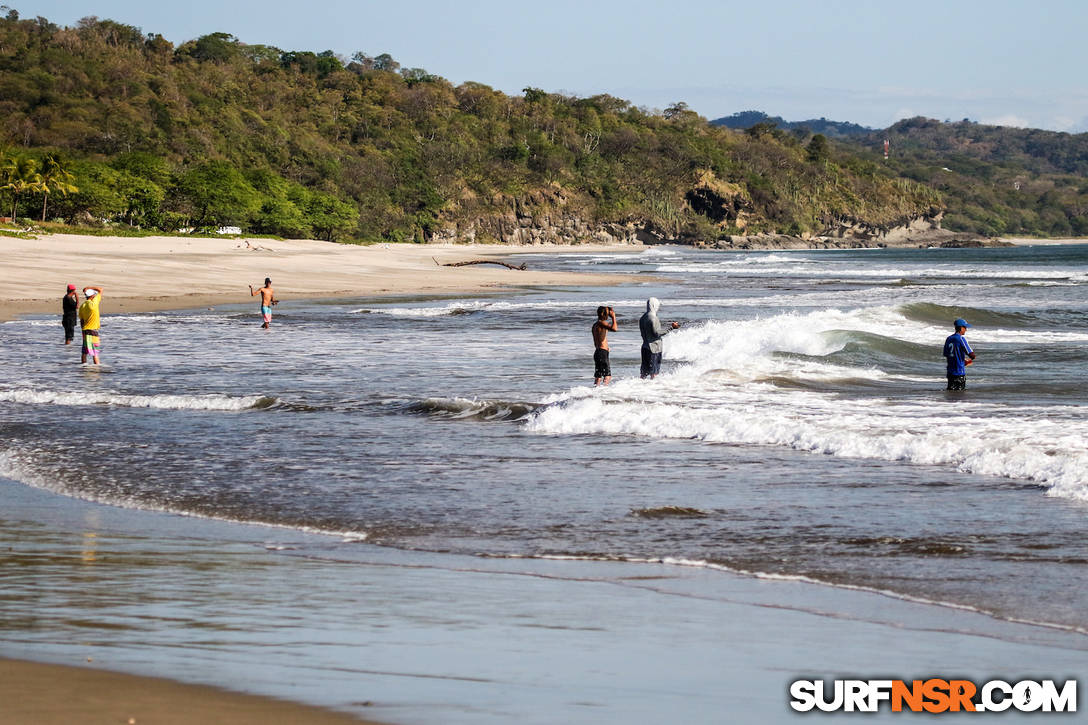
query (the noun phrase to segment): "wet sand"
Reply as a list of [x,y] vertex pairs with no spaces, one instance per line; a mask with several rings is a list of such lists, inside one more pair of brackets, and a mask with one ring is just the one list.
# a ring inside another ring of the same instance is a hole
[[511,254],[548,252],[641,251],[639,246],[535,246],[383,244],[360,246],[309,240],[221,239],[170,237],[103,237],[54,234],[28,240],[0,236],[0,255],[7,271],[0,279],[0,320],[10,320],[22,314],[57,313],[67,285],[103,287],[106,313],[139,312],[194,308],[252,301],[247,285],[258,287],[270,276],[278,299],[462,293],[475,293],[507,288],[550,285],[607,285],[622,281],[613,276],[509,269],[495,264],[448,267],[441,264],[481,259],[499,260]]
[[[501,559],[397,550],[292,530],[118,508],[79,501],[0,478],[0,570],[6,573],[0,615],[0,656],[83,665],[292,700],[389,723],[461,725],[646,723],[799,722],[812,717],[789,709],[789,683],[794,679],[960,677],[977,681],[1034,675],[1074,678],[1083,666],[1088,641],[1082,633],[1001,621],[965,609],[934,606],[890,596],[787,579],[761,579],[681,564]],[[0,724],[13,723],[249,723],[223,716],[266,712],[265,723],[332,723],[335,716],[271,700],[250,699],[163,682],[14,663],[15,681],[0,688]],[[865,719],[896,722],[902,715],[884,711]]]
[[206,686],[187,685],[159,678],[141,677],[81,667],[44,664],[0,658],[0,725],[132,724],[189,725],[196,723],[215,723],[219,725],[268,725],[272,723],[296,723],[300,725],[348,725],[368,722],[349,715],[270,698],[229,692]]

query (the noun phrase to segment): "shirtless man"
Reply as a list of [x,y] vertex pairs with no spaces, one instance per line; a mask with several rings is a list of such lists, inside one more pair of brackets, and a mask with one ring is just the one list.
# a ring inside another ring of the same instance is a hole
[[595,379],[594,385],[608,384],[611,380],[611,374],[609,358],[609,346],[607,335],[609,331],[617,331],[616,315],[611,307],[599,306],[597,310],[598,319],[592,326],[592,335],[595,348],[594,357],[595,371],[594,375]]
[[277,305],[278,301],[274,298],[274,294],[270,278],[265,278],[263,287],[255,290],[252,285],[249,285],[251,296],[261,294],[261,312],[263,319],[262,328],[268,329],[270,325],[272,312],[272,306]]

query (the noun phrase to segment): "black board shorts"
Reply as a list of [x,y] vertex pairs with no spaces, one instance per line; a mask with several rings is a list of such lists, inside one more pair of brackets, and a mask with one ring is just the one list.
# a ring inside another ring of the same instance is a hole
[[662,353],[652,353],[648,345],[641,346],[641,364],[640,373],[641,377],[655,376],[659,374],[662,358]]
[[948,383],[947,386],[947,390],[965,390],[966,386],[966,375],[955,376],[953,375],[948,375],[947,378]]
[[594,377],[598,379],[612,376],[610,365],[609,354],[609,350],[601,348],[596,348],[594,354],[594,362],[595,370]]

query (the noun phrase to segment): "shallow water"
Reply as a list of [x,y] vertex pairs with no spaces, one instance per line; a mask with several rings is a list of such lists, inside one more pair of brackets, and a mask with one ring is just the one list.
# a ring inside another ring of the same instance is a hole
[[[1005,622],[965,610],[924,605],[881,595],[801,582],[744,577],[702,567],[644,563],[477,557],[377,547],[279,527],[251,526],[85,503],[0,479],[0,583],[0,654],[166,677],[341,709],[383,722],[418,724],[540,723],[791,722],[806,718],[786,706],[789,681],[796,679],[953,673],[976,681],[1046,675],[1070,680],[1082,670],[1088,638],[1065,631]],[[889,722],[902,716],[886,710],[867,718]],[[849,722],[856,714],[822,717],[825,722]],[[1006,716],[1005,722],[1034,721],[1035,715]]]
[[[1088,497],[1088,246],[979,250],[886,250],[728,254],[658,247],[639,254],[528,255],[530,267],[627,273],[632,284],[608,289],[533,290],[473,299],[291,301],[287,279],[271,331],[262,331],[251,306],[143,315],[110,315],[109,296],[103,299],[103,370],[78,366],[78,349],[64,348],[58,319],[30,319],[0,325],[0,474],[35,487],[114,505],[272,524],[404,549],[504,557],[547,557],[670,562],[873,589],[905,598],[966,606],[1004,618],[1087,631]],[[663,299],[662,319],[684,322],[667,340],[663,376],[639,381],[637,320],[649,295]],[[979,354],[964,394],[945,393],[940,345],[958,315],[975,324],[967,336]],[[589,327],[599,303],[616,306],[621,331],[612,334],[614,385],[593,390]]]

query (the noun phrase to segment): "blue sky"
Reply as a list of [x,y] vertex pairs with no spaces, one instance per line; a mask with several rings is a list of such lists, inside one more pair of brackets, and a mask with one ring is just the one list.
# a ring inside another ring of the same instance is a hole
[[305,3],[276,0],[193,0],[165,3],[130,0],[1,0],[25,17],[41,15],[60,25],[72,25],[85,16],[108,18],[162,34],[176,44],[217,30],[230,33],[247,43],[272,45],[287,50],[389,53],[404,66],[424,68],[456,83],[473,80],[513,94],[528,86],[580,96],[607,93],[653,109],[681,100],[709,119],[752,108],[793,120],[823,117],[881,127],[914,115],[1078,132],[1088,131],[1088,93],[1083,70],[1088,67],[1088,3],[1080,0],[991,1],[917,0],[893,2],[846,0],[759,2],[692,0],[682,4],[641,0],[509,0],[409,1],[327,0]]

